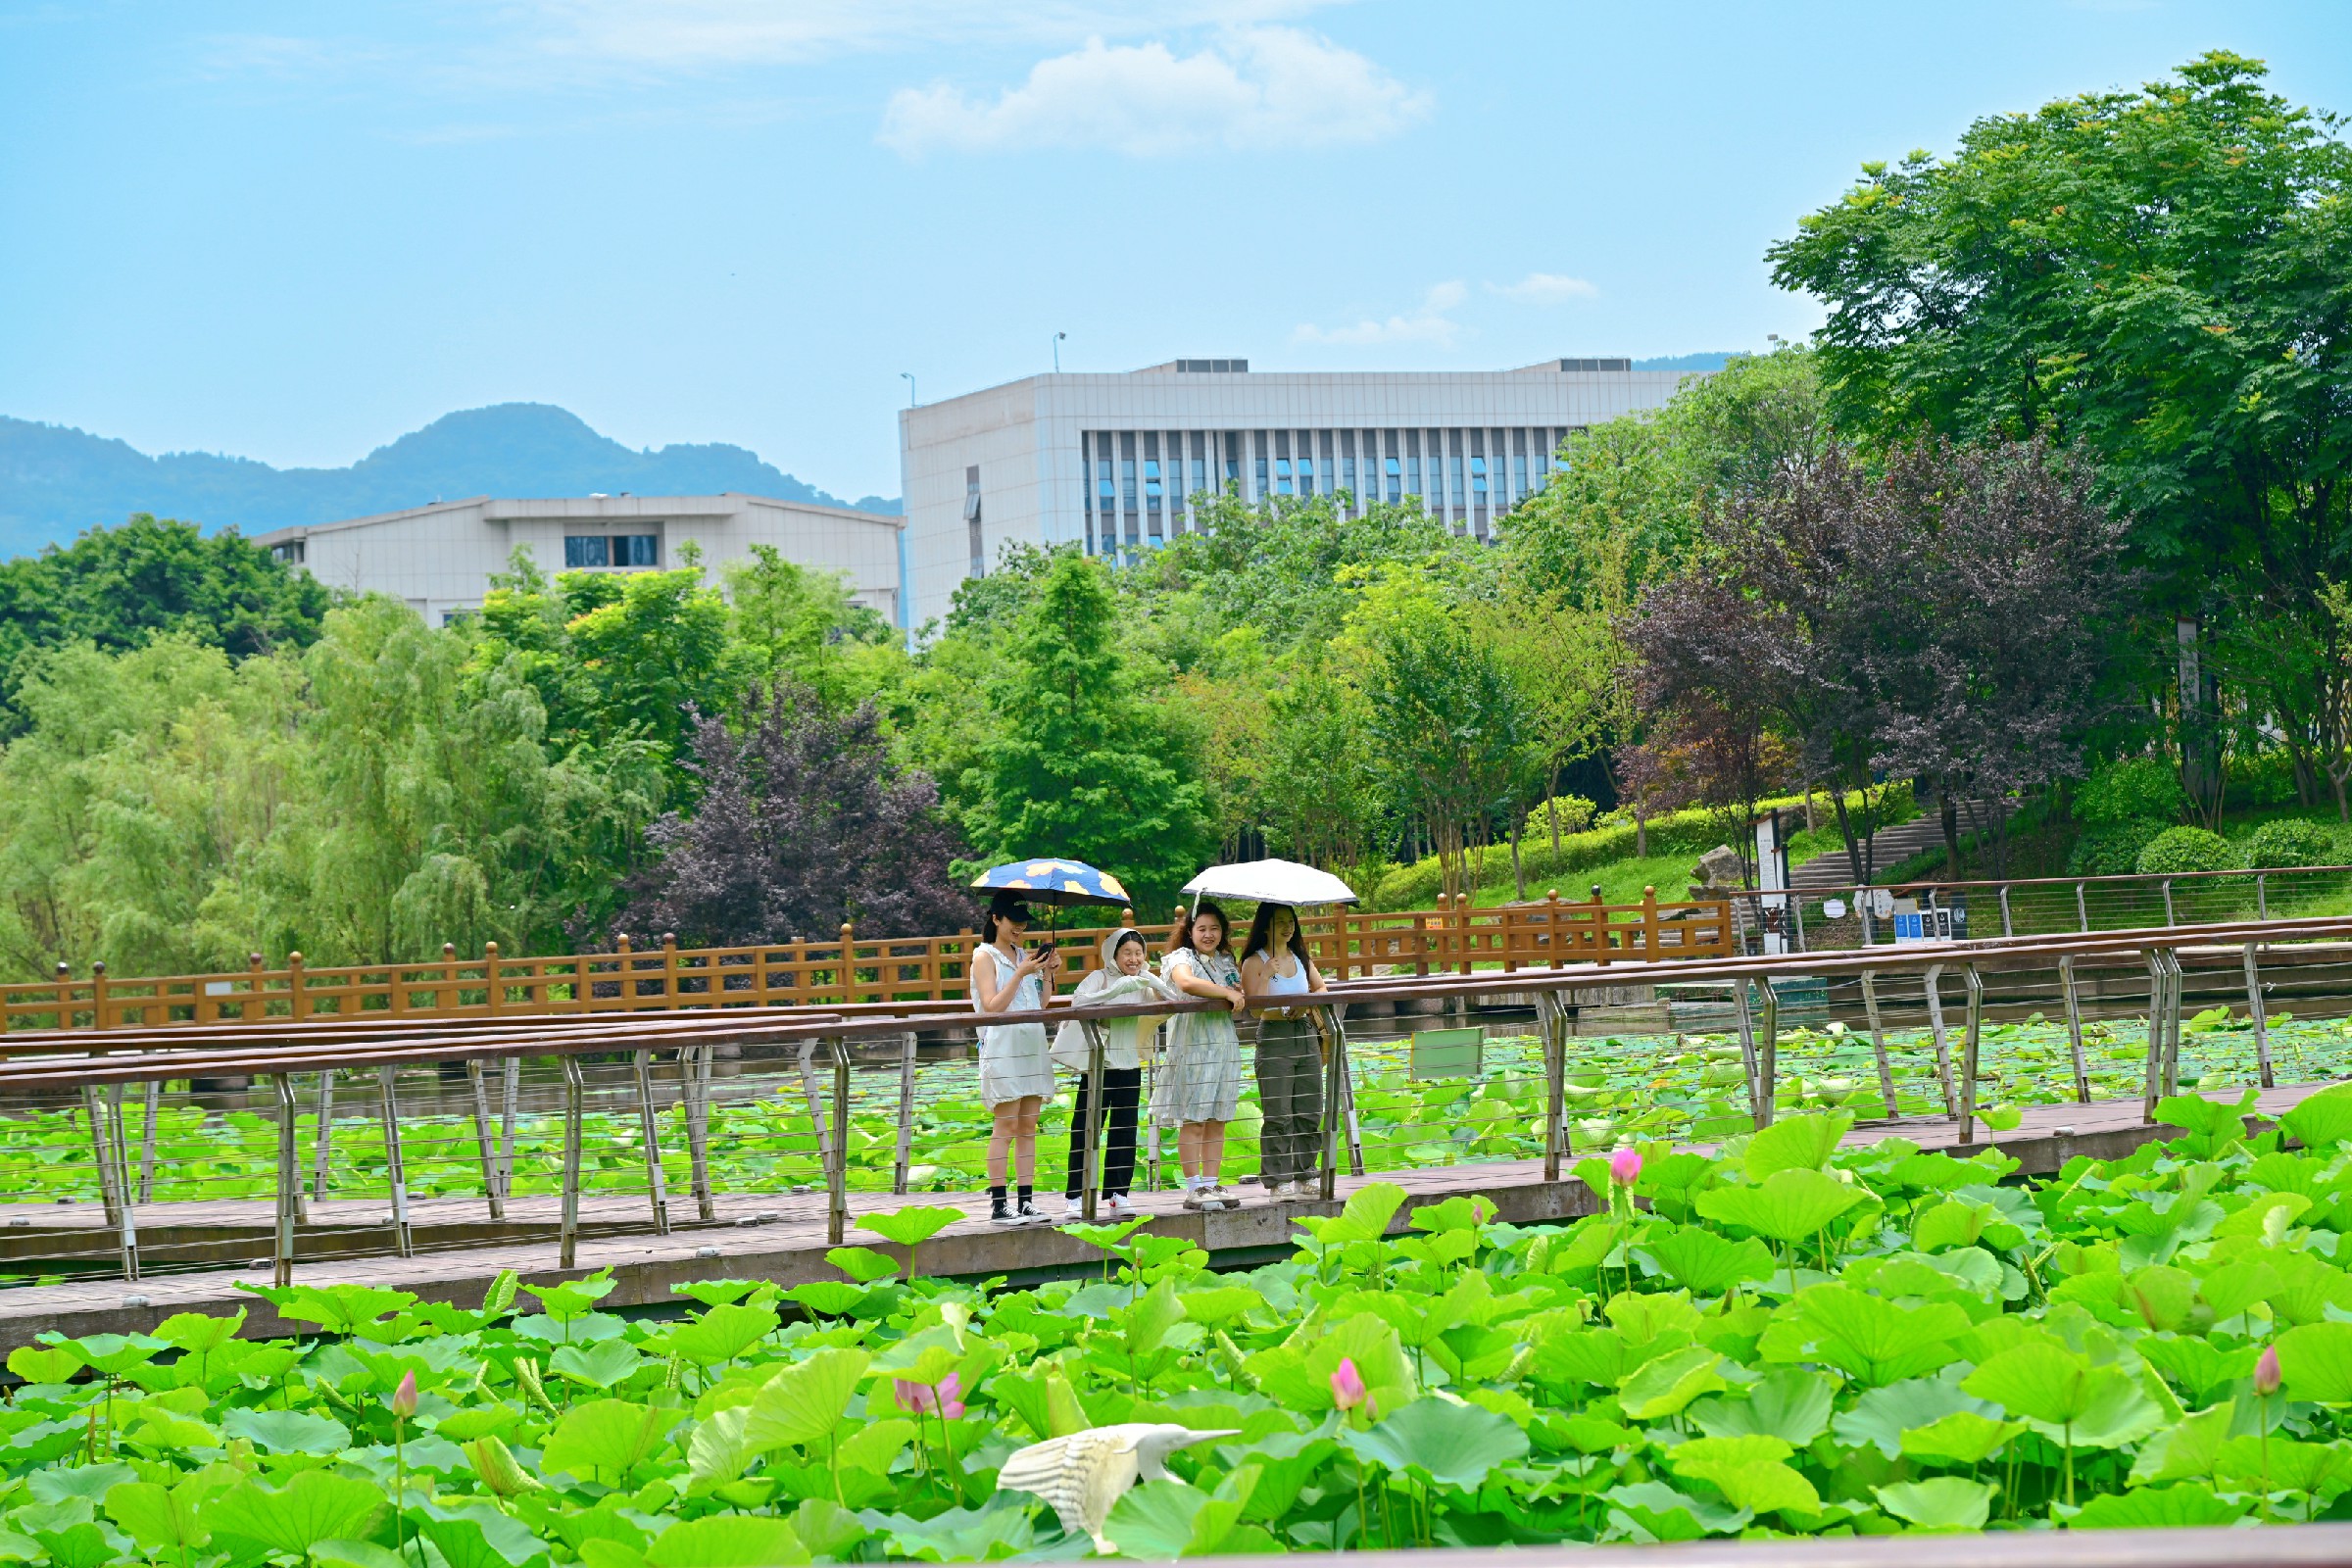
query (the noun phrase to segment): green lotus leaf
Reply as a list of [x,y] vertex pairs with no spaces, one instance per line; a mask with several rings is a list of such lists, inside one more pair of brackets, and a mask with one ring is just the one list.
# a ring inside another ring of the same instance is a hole
[[211,1530],[199,1520],[200,1504],[211,1489],[192,1479],[169,1488],[147,1481],[119,1482],[104,1494],[105,1513],[150,1554],[168,1553],[176,1558],[190,1553],[211,1540]]
[[1690,1347],[1658,1356],[1642,1364],[1627,1378],[1618,1396],[1626,1414],[1634,1420],[1650,1421],[1677,1414],[1697,1397],[1724,1390],[1729,1384],[1716,1372],[1724,1357],[1705,1347]]
[[866,1372],[871,1357],[863,1350],[837,1347],[824,1349],[777,1373],[762,1388],[753,1403],[743,1440],[757,1451],[763,1452],[789,1445],[808,1445],[832,1436],[858,1384]]
[[558,1347],[550,1355],[547,1370],[569,1381],[604,1391],[626,1381],[643,1363],[643,1355],[624,1340],[604,1340],[587,1346],[565,1345]]
[[2324,1152],[2352,1138],[2352,1086],[2340,1086],[2321,1091],[2306,1098],[2280,1117],[2281,1126],[2297,1141],[2308,1149]]
[[2326,1321],[2307,1323],[2284,1332],[2276,1343],[2279,1370],[2287,1395],[2293,1398],[2330,1404],[2352,1403],[2352,1323]]
[[1854,1123],[1854,1112],[1842,1109],[1822,1113],[1788,1116],[1754,1133],[1748,1141],[1741,1163],[1749,1182],[1762,1182],[1776,1172],[1795,1169],[1822,1170]]
[[2072,1529],[2139,1529],[2215,1527],[2231,1525],[2251,1510],[2253,1498],[2222,1499],[2208,1487],[2190,1482],[2169,1487],[2143,1487],[2126,1493],[2102,1494],[2087,1501],[2068,1523]]
[[1981,1531],[1988,1518],[1994,1488],[1984,1483],[1952,1477],[1939,1477],[1921,1481],[1900,1483],[1872,1489],[1884,1509],[1920,1531],[1938,1532]]
[[944,1206],[909,1206],[886,1213],[863,1215],[857,1220],[858,1228],[870,1231],[891,1243],[911,1248],[917,1247],[963,1217],[960,1210]]
[[1810,1168],[1786,1168],[1767,1176],[1760,1186],[1716,1189],[1699,1195],[1693,1202],[1702,1215],[1785,1244],[1810,1239],[1868,1196],[1864,1191]]
[[1922,1427],[1905,1429],[1900,1436],[1900,1451],[1904,1456],[1932,1463],[1977,1466],[2005,1447],[2014,1437],[2027,1430],[2025,1423],[1993,1420],[1974,1410],[1957,1410]]
[[1722,1396],[1699,1399],[1690,1406],[1687,1414],[1711,1438],[1728,1438],[1753,1434],[1777,1439],[1801,1449],[1827,1430],[1831,1417],[1836,1387],[1826,1376],[1794,1368],[1778,1368],[1748,1386],[1744,1399]]
[[2217,1472],[2223,1446],[2230,1438],[2235,1417],[2234,1400],[2226,1400],[2159,1428],[2139,1449],[2130,1473],[2131,1484],[2138,1486],[2191,1479],[2212,1479]]
[[670,1329],[662,1338],[669,1351],[705,1367],[714,1365],[740,1357],[779,1326],[781,1319],[772,1308],[730,1303],[711,1307],[693,1320]]
[[1734,1535],[1754,1519],[1751,1511],[1690,1495],[1658,1481],[1615,1487],[1604,1494],[1615,1518],[1622,1518],[1640,1529],[1651,1542],[1692,1541],[1710,1535]]
[[564,1472],[610,1485],[619,1485],[631,1471],[657,1453],[682,1413],[616,1399],[602,1399],[575,1405],[562,1416],[544,1444],[541,1464],[546,1471]]
[[1925,1374],[1961,1357],[1956,1341],[1971,1328],[1969,1315],[1958,1306],[1941,1300],[1910,1308],[1839,1283],[1802,1289],[1759,1340],[1758,1352],[1768,1361],[1825,1360],[1871,1385],[1884,1385]]
[[1436,1484],[1475,1491],[1494,1467],[1526,1456],[1530,1442],[1516,1424],[1493,1411],[1441,1398],[1425,1397],[1404,1406],[1368,1430],[1342,1432],[1342,1440],[1358,1455],[1398,1474],[1414,1473]]
[[1963,1392],[1957,1385],[1940,1379],[1921,1377],[1903,1380],[1864,1392],[1851,1408],[1834,1415],[1831,1428],[1838,1441],[1852,1447],[1874,1445],[1889,1460],[1902,1454],[1904,1433],[1932,1426],[1956,1413],[1967,1412],[1986,1417],[1998,1414],[1997,1406]]
[[1717,1295],[1740,1282],[1767,1279],[1775,1268],[1770,1252],[1753,1238],[1734,1242],[1700,1226],[1682,1226],[1666,1233],[1649,1235],[1631,1249],[1635,1256],[1677,1287],[1704,1296]]
[[283,1489],[273,1490],[253,1479],[241,1483],[211,1500],[198,1514],[202,1526],[217,1536],[238,1536],[275,1551],[303,1557],[321,1541],[364,1538],[390,1501],[379,1488],[369,1483],[315,1469],[295,1474]]
[[351,1432],[340,1422],[322,1415],[285,1409],[268,1410],[235,1409],[222,1416],[221,1429],[226,1437],[248,1439],[265,1451],[273,1454],[296,1453],[325,1455],[338,1453],[351,1444]]
[[729,1512],[673,1524],[645,1547],[644,1558],[651,1568],[781,1568],[809,1561],[809,1551],[790,1520]]

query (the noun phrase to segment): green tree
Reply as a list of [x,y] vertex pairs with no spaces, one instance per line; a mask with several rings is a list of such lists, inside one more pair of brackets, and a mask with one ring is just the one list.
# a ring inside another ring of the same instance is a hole
[[750,558],[728,564],[720,573],[734,612],[730,632],[749,673],[765,687],[781,679],[816,692],[830,708],[843,709],[871,694],[874,687],[894,675],[902,660],[896,631],[879,612],[853,600],[844,574],[805,567],[788,561],[771,545],[754,544]]
[[2095,92],[1975,122],[1949,159],[1915,151],[1896,164],[1866,163],[1863,181],[1770,251],[1777,282],[1816,295],[1829,309],[1817,347],[1833,414],[1842,429],[1888,438],[1926,427],[1963,439],[2049,439],[2095,462],[2104,496],[2132,516],[2136,559],[2156,573],[2156,607],[2192,621],[2180,707],[2193,794],[2219,790],[2212,644],[2283,728],[2308,791],[2327,714],[2332,640],[2321,583],[2345,574],[2352,388],[2352,152],[2335,135],[2339,122],[2264,91],[2261,63],[2216,51],[2138,90]]
[[1387,787],[1373,740],[1372,712],[1361,689],[1333,668],[1333,658],[1316,658],[1269,698],[1269,724],[1261,786],[1262,811],[1275,847],[1288,857],[1354,875],[1359,892],[1375,882],[1390,810]]
[[1007,667],[987,698],[997,723],[986,754],[967,774],[965,826],[978,858],[990,863],[1032,856],[1060,856],[1086,860],[1121,878],[1140,900],[1171,897],[1214,846],[1205,798],[1185,750],[1162,714],[1140,699],[1117,641],[1118,602],[1105,567],[1082,555],[1055,555],[1007,641]]
[[207,537],[193,524],[137,514],[120,527],[87,529],[73,544],[0,564],[0,733],[14,733],[24,722],[17,696],[25,653],[82,642],[107,652],[136,648],[161,635],[175,634],[239,658],[314,642],[332,598],[326,589],[306,573],[290,569],[231,529]]
[[1469,859],[1490,842],[1494,822],[1508,813],[1531,782],[1536,756],[1529,744],[1529,708],[1494,646],[1477,636],[1442,572],[1387,564],[1366,584],[1348,621],[1347,640],[1360,661],[1374,751],[1391,773],[1391,793],[1421,815],[1443,867],[1444,891],[1451,897],[1475,884]]

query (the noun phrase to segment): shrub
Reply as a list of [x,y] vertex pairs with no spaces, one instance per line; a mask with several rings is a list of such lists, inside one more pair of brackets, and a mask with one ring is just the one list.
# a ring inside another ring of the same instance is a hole
[[2321,824],[2304,819],[2284,818],[2266,822],[2257,827],[2247,841],[2247,864],[2259,868],[2280,868],[2333,864],[2337,854],[2335,835]]
[[2171,761],[2157,756],[2115,760],[2097,768],[2077,795],[2072,813],[2088,831],[2115,828],[2142,819],[2168,823],[2178,821],[2189,804]]
[[2280,747],[2248,754],[2232,754],[2226,766],[2228,800],[2234,806],[2255,808],[2284,805],[2296,800],[2297,794],[2291,756]]
[[2235,852],[2219,834],[2194,826],[2177,826],[2160,833],[2140,851],[2134,869],[2144,875],[2165,875],[2231,869],[2239,864]]
[[2073,875],[2117,875],[2134,872],[2141,851],[2169,829],[2164,822],[2146,817],[2086,831],[2070,852],[2067,869]]

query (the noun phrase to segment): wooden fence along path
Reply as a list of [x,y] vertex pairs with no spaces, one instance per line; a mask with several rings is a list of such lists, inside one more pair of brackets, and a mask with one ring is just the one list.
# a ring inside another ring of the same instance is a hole
[[[243,971],[162,977],[113,977],[102,962],[79,978],[62,964],[54,981],[0,985],[0,1020],[9,1029],[106,1029],[319,1019],[453,1018],[477,1016],[962,1001],[976,933],[902,938],[860,938],[846,924],[836,940],[722,948],[634,947],[624,935],[609,953],[509,958],[492,942],[480,957],[462,957],[447,944],[439,960],[310,967],[299,953],[274,969],[257,954]],[[1466,900],[1431,910],[1307,915],[1302,923],[1318,965],[1335,980],[1388,973],[1412,976],[1592,962],[1714,958],[1734,956],[1736,939],[1728,901],[1661,902],[1647,889],[1640,905],[1560,900],[1475,909]],[[1100,963],[1099,945],[1112,927],[1059,929],[1065,990]],[[1144,927],[1148,939],[1164,944],[1171,924]]]

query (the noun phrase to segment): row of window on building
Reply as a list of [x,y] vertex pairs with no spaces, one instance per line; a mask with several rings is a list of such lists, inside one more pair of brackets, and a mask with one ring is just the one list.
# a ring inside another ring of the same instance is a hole
[[1193,496],[1227,490],[1253,504],[1284,497],[1342,496],[1358,515],[1377,502],[1416,503],[1462,532],[1486,538],[1494,520],[1544,486],[1568,426],[1214,431],[1083,431],[1088,549],[1102,554],[1161,541],[1185,531]]
[[660,564],[659,536],[653,534],[565,536],[564,541],[564,564],[566,568],[655,566]]

